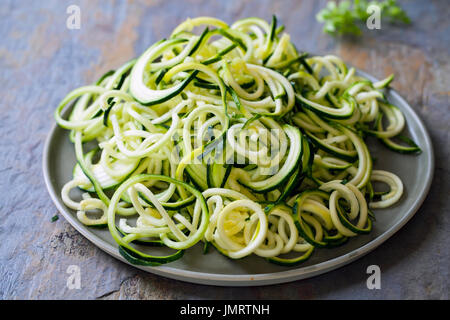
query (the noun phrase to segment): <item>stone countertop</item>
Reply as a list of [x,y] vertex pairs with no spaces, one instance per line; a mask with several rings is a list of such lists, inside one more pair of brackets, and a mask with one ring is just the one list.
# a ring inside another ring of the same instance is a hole
[[[109,1],[5,0],[0,7],[0,150],[0,299],[355,299],[449,299],[450,245],[447,238],[450,233],[449,167],[450,25],[448,1],[400,1],[414,23],[409,26],[396,26],[383,23],[381,30],[365,30],[359,39],[337,39],[322,33],[321,26],[315,19],[315,14],[325,5],[325,1],[244,1],[215,1],[199,0],[181,1],[159,0]],[[54,122],[53,113],[57,104],[70,90],[93,81],[104,72],[136,56],[157,40],[168,35],[174,27],[188,17],[211,15],[229,22],[248,16],[258,16],[268,20],[275,13],[283,23],[292,40],[301,50],[322,54],[335,54],[343,57],[345,61],[381,79],[393,72],[398,76],[392,85],[412,106],[424,121],[431,135],[436,155],[435,173],[430,193],[419,211],[397,234],[368,255],[342,268],[310,279],[277,285],[245,288],[204,286],[177,281],[146,273],[116,260],[93,245],[68,224],[63,217],[52,223],[51,218],[58,213],[47,192],[42,175],[42,153],[45,139]],[[366,268],[374,263],[381,267],[381,290],[368,290]],[[74,4],[81,8],[81,29],[73,30],[66,29],[67,7]],[[68,265],[79,265],[81,270],[81,290],[71,290],[66,286]]]

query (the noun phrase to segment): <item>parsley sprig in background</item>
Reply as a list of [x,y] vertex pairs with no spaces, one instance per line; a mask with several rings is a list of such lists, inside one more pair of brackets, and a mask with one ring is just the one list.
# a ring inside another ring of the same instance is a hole
[[401,22],[399,23],[409,24],[410,20],[405,11],[397,4],[396,0],[373,1],[359,0],[354,0],[352,6],[352,1],[347,0],[337,3],[334,1],[329,1],[326,7],[319,12],[316,17],[318,21],[324,23],[323,31],[332,35],[340,35],[347,34],[360,35],[361,31],[360,27],[357,23],[364,22],[369,18],[370,14],[367,13],[367,9],[371,4],[379,5],[381,17],[392,23]]

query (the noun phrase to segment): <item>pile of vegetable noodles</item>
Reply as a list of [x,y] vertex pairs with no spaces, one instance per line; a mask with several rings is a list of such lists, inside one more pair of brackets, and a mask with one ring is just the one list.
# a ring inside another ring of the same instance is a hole
[[[176,27],[171,36],[152,45],[139,58],[103,75],[95,84],[76,89],[66,96],[55,112],[56,122],[63,128],[69,129],[77,160],[72,179],[62,189],[62,199],[67,206],[77,212],[78,219],[87,226],[108,227],[123,256],[132,263],[142,265],[158,265],[179,259],[185,250],[202,241],[206,254],[211,245],[228,258],[236,259],[255,254],[277,264],[293,265],[308,259],[316,248],[328,248],[343,244],[351,237],[371,232],[374,217],[371,209],[388,207],[399,201],[403,191],[402,181],[393,173],[372,169],[372,157],[364,140],[368,135],[377,137],[386,146],[398,152],[412,153],[421,151],[411,140],[401,135],[406,122],[400,110],[387,101],[383,92],[394,77],[374,83],[358,76],[336,56],[309,56],[298,51],[273,17],[271,24],[258,18],[241,19],[230,26],[216,18],[201,17],[188,20]],[[169,247],[174,250],[162,257],[141,245]],[[385,183],[390,189],[384,192],[374,191],[373,182]],[[83,190],[82,198],[75,200],[70,191],[75,188]],[[67,120],[62,117],[63,110],[69,105],[73,108]]]

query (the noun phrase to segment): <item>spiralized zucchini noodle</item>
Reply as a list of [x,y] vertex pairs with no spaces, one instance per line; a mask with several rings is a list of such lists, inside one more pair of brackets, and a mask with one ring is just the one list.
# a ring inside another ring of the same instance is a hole
[[[77,161],[73,171],[73,179],[62,187],[61,196],[67,207],[76,211],[77,218],[88,227],[108,227],[123,257],[133,264],[156,266],[179,259],[185,250],[201,242],[206,254],[210,245],[229,258],[238,259],[254,254],[280,265],[295,265],[307,260],[316,248],[329,248],[344,244],[349,238],[370,232],[375,219],[372,209],[385,208],[397,203],[403,194],[403,182],[393,173],[372,168],[373,157],[364,141],[371,135],[393,150],[404,153],[416,153],[421,151],[412,140],[402,135],[406,120],[401,111],[387,101],[384,91],[393,79],[393,75],[376,83],[359,76],[336,55],[312,56],[298,51],[274,16],[271,23],[258,18],[241,19],[231,25],[209,16],[187,20],[175,28],[171,36],[152,45],[138,58],[104,74],[96,83],[73,90],[62,100],[55,113],[57,125],[69,130]],[[143,246],[168,246],[170,253],[165,256],[150,254],[151,248],[144,251]],[[389,191],[375,191],[375,183],[387,185]],[[70,191],[77,188],[84,192],[78,200]],[[71,110],[69,117],[63,117],[66,109]]]

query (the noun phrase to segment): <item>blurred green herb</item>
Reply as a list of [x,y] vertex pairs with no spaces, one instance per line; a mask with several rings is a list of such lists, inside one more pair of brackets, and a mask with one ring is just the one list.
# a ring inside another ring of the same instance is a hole
[[352,1],[346,0],[338,3],[338,4],[334,1],[329,1],[326,7],[319,12],[316,16],[317,20],[324,23],[323,32],[333,35],[339,35],[348,34],[359,35],[361,34],[361,30],[357,23],[359,21],[365,22],[370,16],[367,12],[367,8],[371,5],[379,5],[381,17],[386,19],[391,22],[399,22],[409,24],[410,20],[405,11],[397,4],[396,0],[373,1],[359,0],[354,0],[352,6]]
[[60,218],[58,217],[60,216],[56,215],[51,218],[51,222],[54,222],[58,220]]

